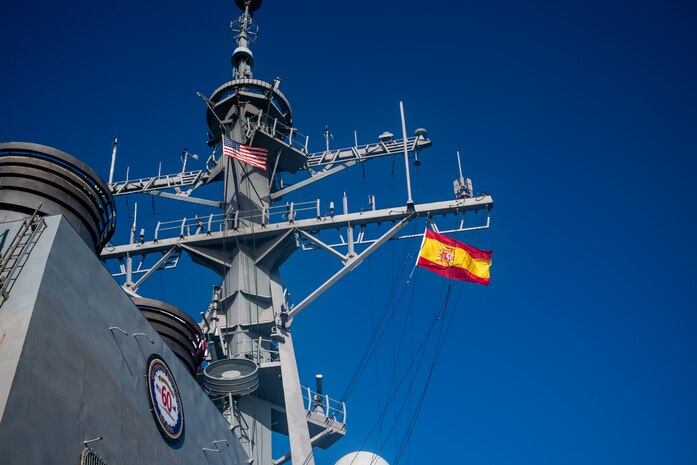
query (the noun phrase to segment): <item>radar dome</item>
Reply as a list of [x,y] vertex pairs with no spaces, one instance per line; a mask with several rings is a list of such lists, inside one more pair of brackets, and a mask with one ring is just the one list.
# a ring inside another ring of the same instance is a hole
[[387,461],[378,455],[371,452],[363,451],[359,451],[350,453],[344,456],[337,461],[335,465],[389,465]]

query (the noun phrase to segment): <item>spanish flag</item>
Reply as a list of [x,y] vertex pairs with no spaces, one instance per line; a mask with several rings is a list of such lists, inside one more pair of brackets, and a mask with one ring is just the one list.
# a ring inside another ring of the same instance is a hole
[[451,279],[468,281],[485,285],[490,284],[490,269],[492,251],[483,251],[428,229],[425,232],[418,259],[417,265]]

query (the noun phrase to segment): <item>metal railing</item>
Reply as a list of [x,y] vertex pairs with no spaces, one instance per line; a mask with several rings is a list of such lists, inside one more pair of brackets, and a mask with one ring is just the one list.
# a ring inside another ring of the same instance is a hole
[[173,174],[169,174],[131,180],[127,179],[124,181],[114,182],[108,186],[111,192],[114,196],[141,192],[146,192],[152,190],[157,190],[189,186],[195,184],[208,174],[202,170],[192,170],[194,171],[181,172]]
[[326,418],[326,422],[337,422],[342,424],[346,424],[346,407],[345,402],[341,402],[330,398],[328,395],[320,394],[311,390],[309,387],[301,386],[303,394],[303,399],[306,411],[312,413],[322,415]]
[[[351,162],[365,161],[374,158],[391,155],[398,155],[403,153],[405,144],[404,139],[388,139],[357,146],[326,150],[307,154],[307,161],[306,165],[311,174],[314,167],[316,169],[322,167],[325,171],[334,165]],[[420,135],[406,138],[406,144],[408,152],[417,152],[432,145],[431,141]]]
[[[320,199],[303,202],[287,202],[283,204],[249,210],[236,210],[225,220],[225,214],[220,213],[203,216],[186,217],[174,220],[157,222],[152,240],[156,242],[167,239],[182,238],[218,232],[226,229],[235,231],[242,227],[249,227],[252,223],[262,228],[272,224],[291,224],[303,220],[331,220],[335,213],[334,202],[322,203]],[[462,212],[458,214],[459,218],[456,224],[440,233],[450,233],[470,231],[490,228],[490,211],[487,209],[484,223],[466,224],[465,218],[474,218]],[[354,244],[370,244],[376,240],[366,237],[367,230],[366,225],[357,226],[357,235]],[[347,246],[347,241],[342,232],[338,231],[338,241],[326,243],[332,247]],[[298,246],[305,250],[315,250],[317,246],[299,237]],[[362,209],[357,213],[366,212],[376,209],[376,203],[375,196],[370,195],[368,209]],[[400,239],[423,236],[421,234],[401,235],[394,239]],[[144,236],[140,237],[141,242],[147,240]]]
[[[320,199],[312,201],[302,202],[289,202],[283,205],[276,205],[259,209],[234,211],[227,221],[227,229],[237,230],[241,226],[246,226],[250,222],[255,223],[263,227],[272,223],[292,223],[297,220],[303,219],[320,218],[327,215],[322,212]],[[167,221],[159,221],[156,225],[153,240],[157,242],[164,239],[179,238],[221,231],[225,230],[225,214],[220,213],[202,217],[196,216]],[[146,240],[143,236],[140,240]]]
[[162,239],[178,237],[182,238],[187,236],[210,233],[223,230],[224,214],[211,214],[207,217],[200,217],[196,215],[192,218],[185,217],[181,219],[168,221],[159,221],[156,226],[153,240],[156,242]]
[[259,129],[268,135],[277,139],[283,142],[294,149],[304,154],[308,153],[309,136],[304,135],[298,132],[295,128],[285,125],[276,118],[273,118],[266,113],[260,112],[257,117],[248,119],[245,128],[248,136],[250,136],[254,130]]
[[279,351],[278,351],[276,342],[269,339],[264,339],[260,337],[258,339],[242,341],[232,344],[232,348],[233,353],[253,361],[259,366],[280,361]]

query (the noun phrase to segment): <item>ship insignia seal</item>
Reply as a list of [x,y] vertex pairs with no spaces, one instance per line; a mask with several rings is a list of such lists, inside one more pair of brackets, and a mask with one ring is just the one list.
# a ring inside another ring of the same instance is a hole
[[171,443],[177,443],[182,437],[184,429],[184,414],[180,394],[173,375],[165,361],[158,354],[154,354],[149,357],[147,365],[147,380],[150,405],[153,416],[164,439]]

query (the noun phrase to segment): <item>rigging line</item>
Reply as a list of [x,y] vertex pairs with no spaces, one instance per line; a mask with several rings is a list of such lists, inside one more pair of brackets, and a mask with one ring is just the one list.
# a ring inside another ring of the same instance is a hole
[[[400,272],[400,277],[404,270],[404,266],[409,257],[410,248],[408,244],[405,248],[405,259],[402,264],[402,268]],[[360,371],[359,378],[366,364],[360,363],[357,367],[356,371],[354,371],[354,376],[358,372],[360,367]],[[394,297],[394,293],[392,293],[389,300],[385,304],[383,311],[383,317],[388,307],[389,301]],[[396,277],[392,284],[392,290],[396,289],[396,284],[402,280],[398,277]],[[332,418],[329,424],[330,427],[334,422],[336,418]],[[414,224],[412,234],[416,229],[417,224]],[[386,404],[384,411],[386,411],[390,403]],[[351,388],[352,390],[358,380],[356,380]],[[383,327],[383,334],[387,326]],[[366,439],[366,443],[369,438],[370,438],[370,434]],[[378,328],[374,328],[374,333],[376,332]],[[374,351],[377,346],[377,343],[373,349]],[[385,418],[383,414],[380,418]],[[369,347],[365,349],[367,350],[369,348]],[[405,289],[407,283],[406,282]],[[394,308],[393,311],[394,314]],[[401,296],[400,299],[401,301]],[[413,302],[412,305],[413,307]]]
[[[380,331],[376,338],[371,338],[351,379],[342,397],[342,401],[344,402],[348,399],[364,370],[366,363],[375,351],[387,328],[394,315],[394,308],[384,325],[382,323],[383,319],[378,323],[382,329],[377,328],[375,329]],[[396,303],[399,303],[406,289],[405,285]]]
[[[259,300],[258,277],[258,267],[254,265],[254,287],[256,299],[254,300],[256,309],[254,317],[255,325],[257,328],[259,324]],[[252,217],[250,220],[253,245],[253,259],[256,263],[257,256],[256,247],[256,236],[254,227],[255,225],[252,211]],[[257,403],[255,402],[252,427],[253,431],[253,437],[255,437],[257,420],[256,411],[256,407]],[[247,198],[251,200],[251,191],[250,182],[247,182]],[[245,176],[248,178],[250,174],[245,166],[241,165],[242,170]],[[250,323],[252,323],[252,319],[250,315]],[[254,344],[250,344],[252,348]],[[255,334],[256,337],[259,334]],[[262,217],[261,221],[263,221]],[[249,335],[247,335],[248,339]]]
[[[238,257],[243,257],[244,255],[241,250],[241,246],[240,242],[239,237],[240,236],[236,235],[234,237],[238,253]],[[245,273],[245,279],[248,279],[247,273]]]
[[[478,243],[480,237],[482,232],[482,229],[476,229],[474,232],[472,239],[472,244],[474,244]],[[486,219],[486,215],[482,215],[479,220],[477,227],[480,228],[483,226]]]
[[426,238],[426,231],[424,231],[423,237],[419,249],[418,253],[416,254],[417,258],[415,261],[414,266],[409,276],[408,281],[410,281],[418,265],[418,259],[425,244]]
[[[410,399],[409,395],[405,397],[400,406],[399,411],[395,416],[392,426],[389,431],[383,442],[378,450],[378,454],[382,452],[392,434],[396,428],[400,417],[401,417],[405,407]],[[441,303],[438,307],[435,313],[433,322],[442,321],[442,315],[447,307],[450,297],[450,286],[447,286],[447,292],[444,299],[441,300],[443,293],[439,299]],[[416,369],[417,374],[420,369],[426,350],[425,346],[419,357],[419,362]],[[410,366],[405,372],[402,379],[405,379],[406,375],[412,373],[412,367]],[[411,379],[409,393],[413,390],[414,379],[412,375]],[[397,448],[396,442],[398,436],[394,433],[395,449]],[[399,391],[399,386],[395,391],[393,395],[396,396]],[[442,331],[443,326],[441,323],[440,327],[439,336]],[[431,338],[431,333],[429,330],[428,338],[429,342]],[[436,348],[434,348],[434,354],[438,344],[438,339],[436,342]]]
[[[392,331],[392,355],[393,361],[392,359],[393,366],[397,366],[397,357],[395,344],[396,340],[396,326],[396,322],[392,324],[390,324]],[[394,405],[394,413],[396,419],[397,414],[396,409],[396,405]],[[412,286],[411,289],[413,290],[415,286]]]
[[[437,340],[433,358],[426,383],[420,396],[415,413],[410,422],[407,431],[398,451],[395,465],[401,460],[403,454],[409,444],[409,439],[413,431],[424,402],[426,392],[449,332],[459,302],[461,297],[464,286],[461,287],[449,318],[447,325],[441,325]],[[411,404],[411,388],[408,397],[403,401],[398,414],[396,416],[392,427],[383,442],[378,452],[379,454],[386,444],[390,436],[395,428],[408,399]],[[446,317],[452,286],[452,281],[448,281],[448,289],[446,298],[443,304],[436,314],[437,321]],[[411,373],[412,367],[410,366],[406,373]],[[398,390],[394,392],[393,396],[397,394]],[[412,377],[411,385],[413,385],[413,375]],[[483,223],[483,218],[479,223]],[[384,415],[381,420],[384,421]],[[423,357],[424,352],[420,355]],[[382,428],[382,421],[380,426]]]
[[[241,211],[240,194],[241,194],[240,183],[238,179],[238,172],[237,167],[239,162],[240,171],[241,170],[245,173],[243,164],[232,157],[230,160],[234,170],[235,192],[237,199],[238,220],[245,220],[245,218],[239,215]],[[247,320],[251,325],[252,319],[252,309],[249,301],[246,297],[244,300],[245,304],[245,309],[247,312]],[[245,287],[248,291],[250,287],[250,278],[247,265],[245,266],[243,276]],[[246,253],[242,252],[238,235],[236,235],[235,238],[240,259],[245,261]],[[253,212],[252,210],[250,220],[250,224],[253,224]]]
[[[409,351],[411,356],[413,357],[414,351],[414,347],[413,343],[414,337],[414,321],[415,319],[412,313],[411,319],[411,323],[410,327],[411,331],[411,336],[409,340],[410,344]],[[412,411],[412,390],[408,390],[408,407],[409,411]],[[408,371],[410,378],[410,382],[413,386],[415,379],[415,373],[411,367]],[[411,303],[412,307],[413,307],[414,298]]]
[[[373,296],[374,292],[373,287],[372,260],[367,260],[368,269],[369,297],[371,320],[371,326],[376,328],[375,313],[375,309]],[[373,359],[375,370],[375,382],[378,387],[376,390],[376,398],[378,409],[381,403],[379,386],[380,382],[378,356]],[[365,163],[361,163],[362,173],[363,200],[365,201],[368,197],[367,190],[367,185]]]
[[[227,255],[228,235],[231,218],[228,217],[230,206],[227,202],[228,194],[228,180],[229,174],[228,157],[225,157],[226,161],[224,160],[226,173],[225,174],[223,184],[223,201],[224,203],[223,208],[222,223],[223,239],[222,244],[223,260],[227,263]],[[225,277],[226,275],[225,265],[223,265],[222,274],[221,290],[223,299],[227,297],[227,286]],[[227,323],[227,311],[226,313],[226,325]],[[224,161],[218,160],[219,164]],[[218,311],[223,310],[221,307]],[[221,302],[220,306],[222,306]]]
[[410,422],[408,429],[397,453],[395,460],[395,465],[399,463],[406,448],[409,443],[409,440],[416,424],[416,421],[421,411],[424,401],[427,390],[426,388],[431,380],[432,370],[429,374],[427,381],[426,386],[423,390],[420,396],[414,416]]
[[[394,292],[396,287],[397,286],[393,285],[390,298],[384,306],[380,316],[378,320],[378,324],[374,328],[372,333],[370,337],[369,343],[364,352],[361,358],[361,363],[359,363],[352,379],[347,388],[348,392],[349,388],[357,375],[357,371],[364,366],[363,364],[367,359],[371,350],[371,347],[374,343],[376,336],[380,330],[383,324],[385,316],[387,315],[387,312],[389,303],[394,296]],[[395,283],[398,281],[395,279]]]
[[[234,160],[229,157],[225,157],[225,168],[227,172],[224,189],[226,199],[232,194],[237,200],[239,191],[237,180],[237,173],[234,164]],[[235,208],[231,197],[231,201],[226,205],[226,210],[224,213],[224,236],[223,247],[224,259],[226,256],[226,249],[228,241],[229,223],[232,218],[228,219],[227,216],[231,210]],[[224,273],[223,284],[223,296],[225,300],[229,296],[230,290],[228,283],[227,275],[229,275],[230,269],[228,269],[228,273]],[[224,310],[226,327],[230,327],[229,320],[229,316],[230,304],[228,301]],[[226,339],[226,354],[229,359],[231,356],[231,343]],[[230,194],[227,180],[232,176],[234,191]],[[237,249],[239,252],[239,238],[235,236],[237,243]]]
[[[432,333],[435,326],[440,320],[437,316],[440,312],[439,310],[434,316],[431,322],[431,324],[417,351],[417,356],[413,359],[411,361],[407,369],[397,385],[397,387],[394,392],[390,395],[383,409],[380,413],[381,417],[385,415],[392,401],[394,400],[399,389],[407,378],[409,371],[414,365],[416,362],[416,371],[418,372],[424,357]],[[376,421],[360,448],[363,449],[377,426],[378,421]]]
[[[392,392],[396,379],[397,370],[398,366],[399,354],[401,354],[402,346],[405,339],[406,329],[407,323],[409,320],[414,307],[414,297],[416,286],[416,280],[414,280],[414,284],[411,288],[411,293],[407,310],[402,328],[399,346],[397,349],[398,359],[394,361],[392,372],[390,376],[390,383],[388,389],[388,394]],[[380,437],[385,417],[381,417],[380,424],[376,437],[376,441],[378,441]]]
[[[259,324],[259,301],[258,294],[259,296],[258,281],[258,267],[254,266],[254,288],[256,297],[255,302],[256,312],[255,310],[254,320],[252,319],[251,310],[250,306],[250,323],[254,322],[257,327]],[[254,211],[252,210],[250,218],[252,237],[252,250],[253,260],[256,261],[257,257],[255,228],[254,217]],[[247,181],[246,185],[247,187],[246,192],[247,198],[251,200],[251,183]],[[241,167],[245,177],[249,178],[251,174],[241,162]],[[254,192],[259,200],[261,199],[256,189]],[[263,209],[260,211],[261,215],[261,220],[263,223]]]
[[[342,397],[345,401],[351,393],[363,372],[366,365],[364,362],[369,355],[376,350],[378,344],[387,327],[387,325],[394,315],[395,307],[394,307],[389,320],[381,331],[379,327],[374,328],[373,335],[380,331],[380,335],[378,339],[373,345],[371,350],[371,345],[374,339],[372,339],[363,355],[362,360],[358,365],[346,390]],[[396,289],[397,283],[401,281],[399,277],[396,277],[392,284],[392,291],[390,296],[384,307],[381,317],[380,325],[381,325],[389,305],[394,297],[394,292]],[[404,272],[406,262],[408,258],[410,250],[408,246],[405,249],[405,259],[402,263],[400,275]],[[405,283],[405,286],[401,293],[397,303],[401,300],[408,283]],[[389,402],[386,403],[385,410],[389,407]],[[366,442],[369,439],[370,435],[366,438]],[[415,231],[416,225],[415,223],[413,227]],[[384,418],[384,413],[380,416]]]
[[[378,326],[373,329],[368,345],[365,350],[342,397],[343,401],[346,401],[354,388],[363,372],[368,361],[376,349],[387,327],[394,316],[397,306],[403,295],[409,283],[405,283],[399,296],[397,303],[392,309],[386,322],[384,321],[389,309],[389,305],[394,297],[394,293],[391,294],[389,300],[385,303],[378,322]],[[401,276],[404,270],[404,266],[406,263],[406,258],[402,263],[402,267],[398,276],[393,282],[392,291],[396,290],[397,283],[401,281]],[[407,249],[404,251],[406,256]]]
[[[379,318],[377,326],[374,327],[369,342],[353,375],[344,393],[346,397],[341,396],[345,401],[360,377],[370,356],[375,351],[386,328],[393,316],[396,309],[396,303],[392,310],[391,315],[387,322],[384,321],[391,303],[394,298],[398,283],[402,283],[402,276],[407,262],[410,256],[410,251],[407,245],[404,254],[404,259],[401,264],[399,272],[395,277],[392,283],[389,296],[384,305]],[[409,282],[406,282],[399,296],[398,301],[400,301]],[[412,233],[418,225],[414,224]]]
[[[375,327],[375,311],[373,297],[373,288],[372,281],[373,283],[372,270],[372,260],[368,260],[368,267],[369,289],[369,299],[371,314],[371,323],[372,327]],[[373,360],[375,369],[375,378],[376,386],[380,386],[380,381],[378,359],[376,356]],[[381,403],[379,387],[376,391],[376,398],[378,409]]]
[[[379,417],[378,420],[382,423],[384,423],[385,413],[389,407],[391,400],[392,399],[389,399],[383,408],[382,413]],[[362,449],[371,437],[377,423],[377,421],[376,420],[376,424],[374,424],[370,434],[367,436],[361,448]],[[410,371],[408,370],[407,370],[401,380],[398,386],[393,395],[393,396],[396,395],[399,390],[400,385],[401,386],[405,379],[406,374]],[[376,442],[377,440],[378,442],[380,435],[379,431],[376,437]],[[411,302],[409,307],[413,308],[413,302]],[[332,418],[330,425],[334,423],[334,419]],[[410,368],[413,364],[413,359],[410,365],[410,366]],[[360,364],[359,363],[359,367],[364,365]],[[412,288],[412,296],[413,294],[413,286]],[[384,329],[387,329],[385,328],[387,327],[383,328],[383,332],[384,334]],[[408,248],[405,253],[409,251]],[[380,428],[382,428],[382,424],[381,423]],[[422,349],[423,347],[423,342],[422,344]],[[393,378],[394,376],[394,371],[393,373]],[[401,296],[400,299],[401,301]],[[419,364],[420,366],[420,361]]]
[[[247,311],[247,316],[249,324],[258,327],[259,323],[259,296],[258,279],[258,269],[255,265],[254,270],[254,293],[256,298],[254,300],[255,311],[253,313],[251,304],[248,300]],[[254,211],[251,209],[249,221],[251,229],[253,245],[252,250],[253,260],[257,259],[256,246],[256,239],[254,227]],[[246,168],[243,163],[239,164],[243,177],[249,178],[250,173]],[[248,290],[251,286],[249,272],[245,272],[245,283]],[[251,190],[250,183],[246,182],[246,197],[251,200]],[[236,191],[239,201],[240,188],[235,169],[235,183],[237,187]],[[257,419],[254,414],[252,428],[252,435],[255,436]],[[236,235],[235,238],[238,251],[241,251],[239,239]],[[251,338],[247,333],[245,342],[250,342]],[[244,257],[248,257],[246,253],[239,254]]]
[[[395,417],[394,421],[387,436],[378,450],[379,454],[384,448],[389,438],[395,430],[409,399],[406,395],[402,402],[398,413]],[[443,308],[447,308],[448,301],[450,300],[450,286],[447,286],[448,290],[441,304],[434,315],[434,321],[442,321]],[[434,354],[437,352],[438,342],[443,331],[443,324],[441,324],[438,336],[436,340],[436,346],[434,349]],[[425,348],[421,355],[421,358],[417,367],[417,373],[421,367],[421,363],[425,355]],[[395,443],[395,448],[396,450],[397,435],[395,432],[394,436]],[[405,370],[405,376],[409,371],[410,370]],[[431,362],[431,366],[433,366],[433,362]]]
[[[390,295],[388,299],[385,303],[383,307],[383,312],[388,307],[392,299],[396,290],[398,284],[402,284],[401,277],[405,266],[410,257],[410,251],[408,243],[404,249],[399,271],[397,275],[393,271],[392,276],[396,276],[391,285],[390,291]],[[412,234],[415,232],[417,224],[415,221],[412,227]]]
[[[403,257],[398,274],[396,275],[392,282],[390,290],[390,294],[388,298],[383,306],[383,313],[388,309],[391,302],[394,297],[396,291],[397,285],[402,283],[402,275],[406,269],[406,265],[408,261],[412,256],[412,252],[409,246],[408,242],[404,249]],[[411,233],[413,234],[415,231],[417,226],[417,222],[414,222]],[[407,282],[403,284],[408,284],[408,280]]]
[[423,390],[418,402],[416,411],[410,423],[407,433],[404,438],[401,446],[395,461],[395,465],[397,465],[402,456],[412,434],[417,420],[423,405],[428,386],[430,382],[438,360],[440,356],[449,332],[452,327],[452,322],[457,312],[456,311],[464,289],[464,283],[462,283],[452,311],[445,330],[444,336],[437,347],[433,362],[430,370]]
[[[393,369],[390,378],[390,383],[388,389],[388,393],[390,393],[393,387],[395,382],[398,363],[399,358],[401,354],[402,347],[406,330],[406,324],[410,316],[413,309],[414,303],[414,296],[416,288],[416,283],[414,280],[414,285],[412,286],[411,291],[409,302],[402,327],[399,346],[397,350],[397,359],[393,363]],[[381,424],[377,437],[379,438],[382,428]],[[412,273],[407,281],[409,283],[413,274],[413,269]],[[416,225],[414,225],[414,230],[416,229]],[[423,244],[422,242],[421,246],[422,248]]]

